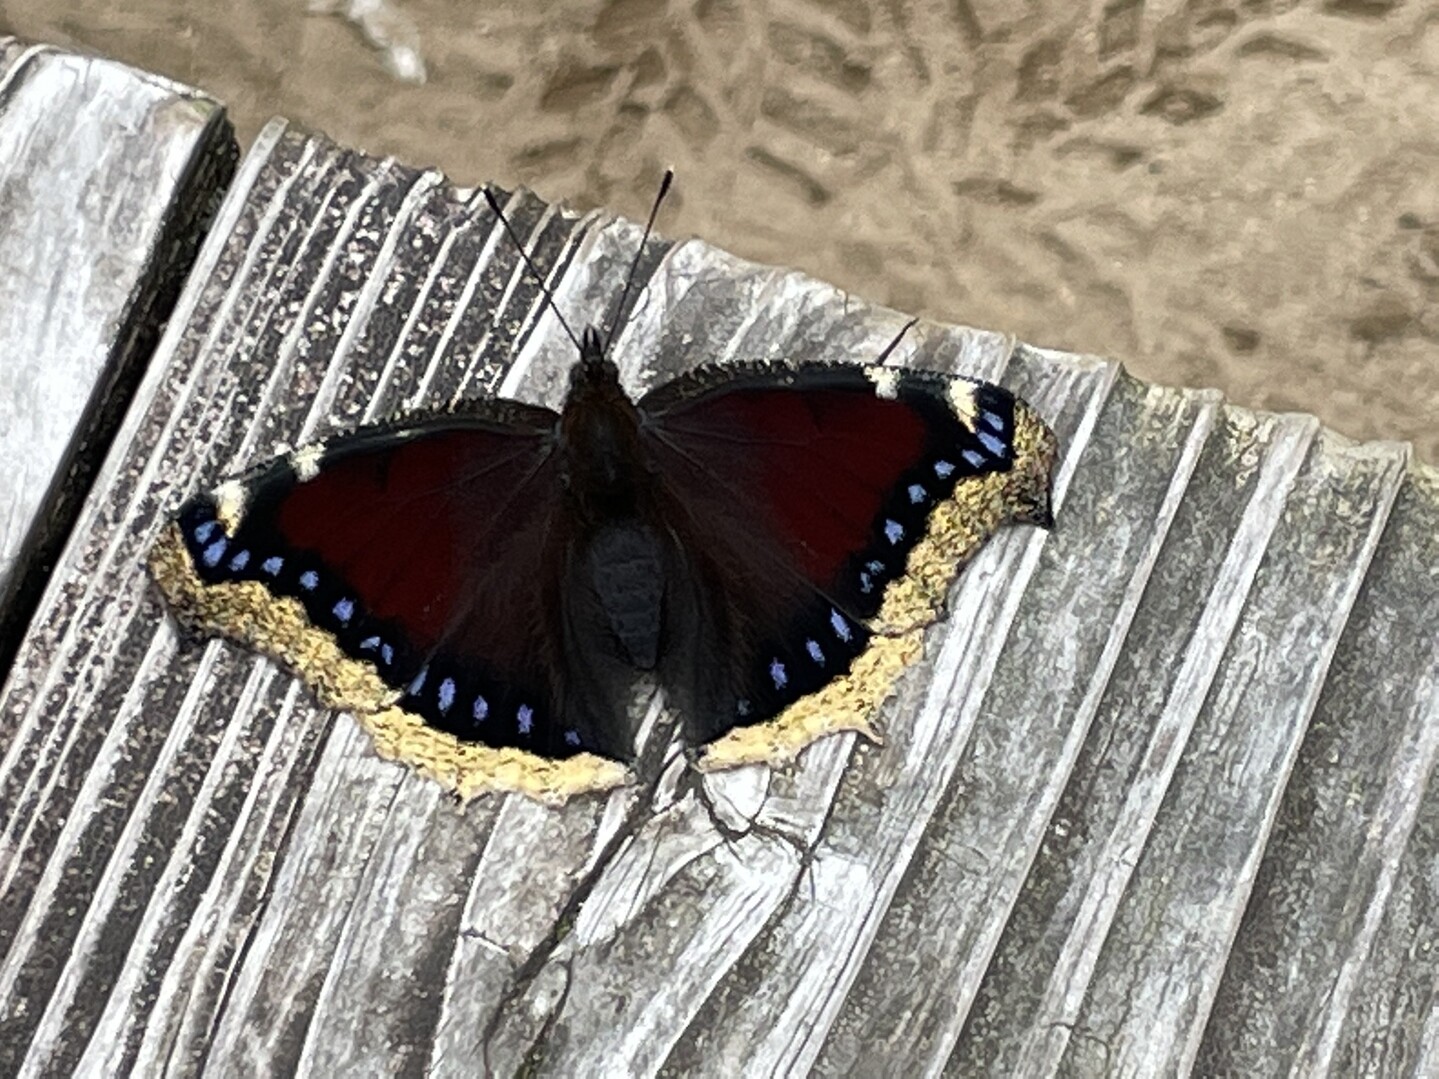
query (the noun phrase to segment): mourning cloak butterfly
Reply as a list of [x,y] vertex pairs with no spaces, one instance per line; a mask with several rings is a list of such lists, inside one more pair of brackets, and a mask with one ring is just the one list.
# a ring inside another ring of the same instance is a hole
[[887,367],[755,364],[705,367],[631,401],[597,331],[589,329],[561,412],[499,399],[467,401],[452,412],[370,428],[292,452],[188,502],[151,551],[152,574],[181,620],[250,645],[296,669],[326,705],[351,710],[371,734],[382,757],[404,759],[464,797],[504,789],[551,801],[625,782],[636,751],[627,691],[638,672],[651,672],[682,716],[682,734],[703,769],[786,759],[826,732],[865,732],[901,668],[920,653],[924,628],[938,618],[957,570],[1002,522],[1048,525],[1055,437],[1027,404],[989,383]]

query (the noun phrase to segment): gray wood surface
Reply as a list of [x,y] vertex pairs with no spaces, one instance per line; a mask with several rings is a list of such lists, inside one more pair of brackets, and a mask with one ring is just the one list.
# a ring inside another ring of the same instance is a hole
[[115,63],[0,38],[0,342],[0,457],[7,465],[0,473],[0,672],[5,669],[55,558],[195,254],[206,213],[230,176],[235,154],[232,132],[219,104],[195,91]]
[[[424,779],[376,758],[351,719],[317,710],[294,680],[237,647],[177,637],[140,565],[161,524],[184,496],[288,445],[416,404],[493,391],[556,404],[574,353],[479,198],[429,173],[371,159],[278,123],[267,129],[244,163],[0,697],[0,1073],[403,1075],[1420,1075],[1439,1063],[1433,882],[1439,815],[1429,783],[1439,739],[1439,479],[1395,445],[1346,443],[1306,417],[1253,414],[1207,393],[1146,387],[1104,362],[1024,347],[994,333],[922,324],[895,359],[1004,380],[1048,416],[1063,441],[1055,531],[1008,530],[988,546],[955,586],[951,612],[884,710],[885,745],[830,737],[790,768],[695,775],[670,742],[670,717],[648,692],[640,785],[550,810],[516,797],[459,806]],[[616,346],[627,383],[639,389],[702,361],[804,355],[842,360],[874,357],[904,320],[794,273],[741,262],[705,244],[651,242],[643,292]],[[506,206],[573,323],[599,320],[615,297],[638,231],[604,215],[580,217],[517,193]]]

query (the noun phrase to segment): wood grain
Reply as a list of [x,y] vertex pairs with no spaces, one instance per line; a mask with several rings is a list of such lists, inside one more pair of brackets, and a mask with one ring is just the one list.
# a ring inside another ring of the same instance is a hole
[[0,38],[0,337],[6,349],[0,364],[0,497],[0,671],[6,670],[34,606],[195,253],[216,194],[229,179],[236,151],[229,124],[219,103],[196,91],[115,63]]
[[[495,797],[463,809],[418,776],[376,758],[349,717],[327,715],[273,665],[224,643],[179,639],[139,568],[148,543],[183,496],[287,445],[418,404],[491,391],[554,404],[575,352],[480,198],[432,173],[370,158],[276,122],[246,159],[1,697],[0,1070],[6,1073],[400,1075],[1185,1074],[1195,1070],[1339,1073],[1385,1038],[1380,1075],[1434,1053],[1433,969],[1400,960],[1434,924],[1424,868],[1432,857],[1432,702],[1439,655],[1427,614],[1439,599],[1432,539],[1438,484],[1397,446],[1348,444],[1306,417],[1248,413],[1206,393],[1150,388],[1102,361],[1027,348],[1000,334],[923,323],[904,340],[897,361],[999,378],[1032,401],[1061,434],[1058,529],[1006,531],[961,576],[944,622],[883,712],[883,746],[827,738],[790,769],[694,774],[671,741],[673,719],[648,689],[634,695],[644,728],[639,785],[553,809]],[[743,262],[703,243],[652,241],[615,356],[637,390],[702,362],[801,355],[843,361],[876,356],[905,320],[794,272]],[[632,224],[604,215],[579,216],[519,192],[502,200],[572,324],[605,320],[639,235]],[[1351,798],[1362,810],[1328,843]]]

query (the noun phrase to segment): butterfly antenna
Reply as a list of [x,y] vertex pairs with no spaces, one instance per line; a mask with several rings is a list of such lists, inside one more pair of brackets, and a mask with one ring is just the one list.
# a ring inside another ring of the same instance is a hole
[[673,169],[666,169],[655,198],[640,242],[627,274],[624,286],[610,321],[609,329],[604,338],[602,354],[607,356],[615,333],[617,332],[619,319],[623,313],[634,282],[647,240],[651,232],[659,210],[671,186],[674,176]]
[[918,322],[919,318],[910,318],[892,340],[874,360],[870,362],[876,365],[883,364],[895,350],[906,335]]
[[580,342],[560,310],[548,285],[536,266],[492,192],[486,186],[483,190],[484,198],[518,251],[526,266],[539,286],[546,302],[578,351],[583,351]]

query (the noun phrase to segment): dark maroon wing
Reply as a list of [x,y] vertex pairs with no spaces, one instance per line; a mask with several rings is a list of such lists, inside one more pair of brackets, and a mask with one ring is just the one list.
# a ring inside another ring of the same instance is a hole
[[[587,751],[625,761],[634,755],[623,718],[606,710],[603,697],[567,674],[562,590],[567,531],[553,456],[555,413],[505,402],[489,402],[479,415],[437,417],[415,425],[362,432],[289,455],[184,506],[178,521],[195,571],[205,583],[256,581],[273,595],[300,601],[311,623],[333,634],[345,654],[372,666],[388,685],[401,692],[400,706],[441,731],[494,747],[514,747],[557,760]],[[226,531],[226,498],[240,506],[238,526]]]
[[791,367],[710,368],[654,391],[640,402],[647,438],[667,495],[666,512],[686,554],[690,595],[676,605],[670,635],[674,656],[665,685],[685,706],[688,739],[706,743],[736,727],[764,722],[846,672],[871,641],[866,622],[878,612],[887,586],[904,575],[907,555],[924,535],[929,515],[963,479],[1012,467],[1015,398],[999,386],[898,369],[818,366]]

